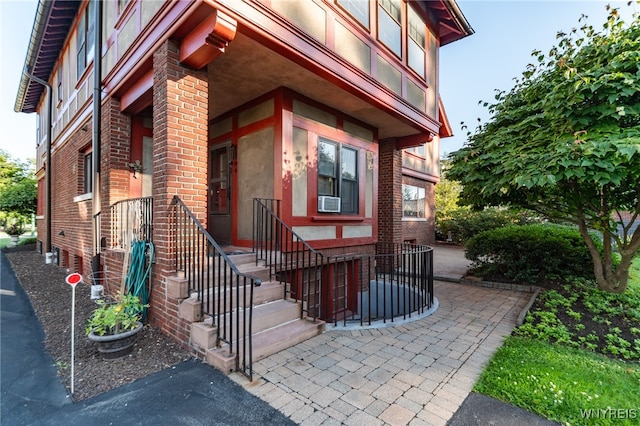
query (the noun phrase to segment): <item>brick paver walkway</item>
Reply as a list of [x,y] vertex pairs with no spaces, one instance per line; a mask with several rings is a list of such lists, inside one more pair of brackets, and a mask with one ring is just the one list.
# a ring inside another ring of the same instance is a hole
[[530,298],[530,293],[463,285],[436,281],[435,294],[439,301],[439,309],[430,316],[413,322],[376,329],[358,330],[333,329],[286,350],[270,356],[254,364],[254,382],[250,383],[242,376],[236,373],[231,376],[249,391],[302,425],[445,425],[467,396],[485,365],[515,325],[517,317]]

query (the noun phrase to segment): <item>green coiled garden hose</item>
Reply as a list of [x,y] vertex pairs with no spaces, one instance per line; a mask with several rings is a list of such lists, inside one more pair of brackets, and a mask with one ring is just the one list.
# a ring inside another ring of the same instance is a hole
[[[147,287],[147,282],[154,259],[154,246],[151,242],[141,241],[133,241],[131,247],[131,260],[129,270],[126,279],[126,287],[129,293],[139,297],[143,305],[147,305],[149,301],[150,288]],[[142,318],[143,322],[146,318],[148,308],[144,308]],[[147,250],[148,252],[148,263],[147,260]]]

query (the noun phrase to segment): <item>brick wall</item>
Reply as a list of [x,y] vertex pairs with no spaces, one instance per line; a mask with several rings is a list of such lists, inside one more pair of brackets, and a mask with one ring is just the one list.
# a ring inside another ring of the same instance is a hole
[[[73,271],[89,271],[92,254],[92,200],[74,201],[75,197],[84,194],[84,152],[91,147],[92,134],[91,129],[92,123],[89,121],[63,142],[56,142],[51,158],[51,229],[52,233],[51,240],[52,248],[58,248],[60,265]],[[38,226],[39,238],[46,242],[46,220],[38,220]]]
[[402,243],[402,193],[401,189],[402,181],[402,151],[395,149],[395,139],[386,139],[379,142],[379,167],[378,208],[378,241],[388,243]]
[[175,41],[168,40],[159,47],[153,57],[154,86],[153,91],[153,125],[154,145],[153,188],[154,208],[153,237],[157,256],[153,271],[150,301],[150,321],[183,343],[189,342],[189,325],[178,318],[177,300],[169,300],[166,291],[166,277],[175,274],[174,258],[171,252],[171,200],[174,195],[178,195],[200,221],[206,225],[207,199],[208,114],[208,82],[206,72],[188,69],[180,65],[178,47]]

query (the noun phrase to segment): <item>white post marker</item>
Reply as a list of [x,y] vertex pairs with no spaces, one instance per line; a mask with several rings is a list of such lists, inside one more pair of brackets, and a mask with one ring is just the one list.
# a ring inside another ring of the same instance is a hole
[[75,295],[76,285],[83,281],[82,275],[78,273],[71,273],[66,278],[66,283],[72,286],[72,298],[71,321],[71,394],[74,395],[74,356],[75,328]]

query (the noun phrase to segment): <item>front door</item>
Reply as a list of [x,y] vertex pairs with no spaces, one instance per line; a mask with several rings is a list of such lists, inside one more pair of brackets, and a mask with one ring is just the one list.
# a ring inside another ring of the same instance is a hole
[[219,144],[210,148],[209,163],[209,178],[209,231],[218,244],[230,244],[232,224],[231,219],[231,186],[230,161],[231,161],[230,152],[231,144]]

